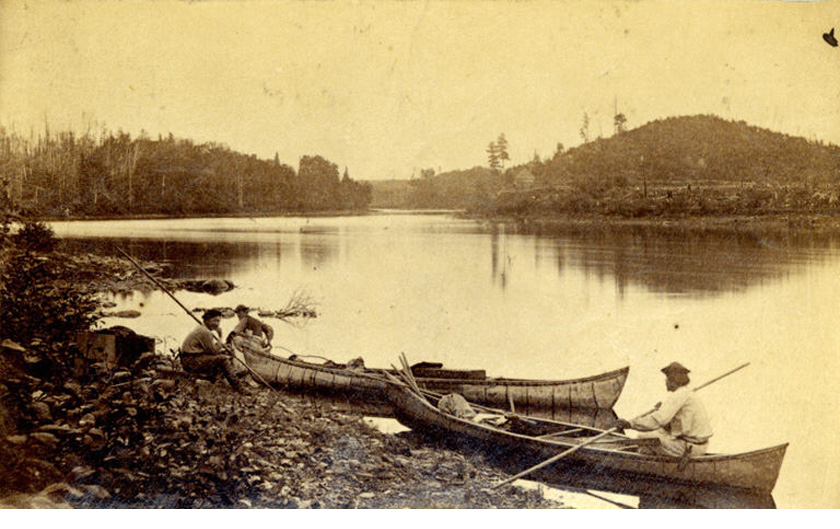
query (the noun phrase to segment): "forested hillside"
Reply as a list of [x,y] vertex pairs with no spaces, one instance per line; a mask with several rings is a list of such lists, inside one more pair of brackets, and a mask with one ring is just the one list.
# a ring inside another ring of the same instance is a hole
[[177,139],[171,135],[154,140],[144,136],[133,138],[123,132],[79,135],[69,132],[26,137],[0,129],[0,176],[6,195],[23,209],[39,215],[105,215],[109,216],[162,214],[173,215],[206,214],[271,213],[302,211],[363,209],[368,206],[371,195],[370,186],[352,180],[347,171],[340,178],[338,166],[320,156],[302,156],[297,171],[277,159],[266,160],[234,151],[218,143],[197,144],[188,139]]
[[840,148],[710,116],[692,116],[659,120],[609,138],[595,140],[565,151],[560,148],[550,160],[534,160],[527,165],[535,177],[535,189],[509,189],[497,195],[493,203],[483,209],[484,213],[520,216],[599,215],[629,218],[659,216],[702,216],[818,214],[833,215],[840,213]]
[[[461,208],[492,215],[567,215],[600,214],[611,216],[640,217],[655,215],[715,215],[797,213],[834,213],[839,209],[838,186],[840,182],[840,148],[712,116],[691,116],[658,120],[629,131],[622,130],[610,138],[598,138],[565,151],[561,144],[551,158],[541,159],[537,156],[527,163],[505,169],[481,167],[435,175],[433,170],[423,170],[421,178],[411,179],[401,207],[420,208]],[[390,185],[389,207],[395,207],[399,198],[396,186]]]
[[658,120],[606,139],[599,139],[559,153],[542,165],[537,181],[543,185],[583,184],[618,185],[637,184],[644,181],[658,183],[756,183],[782,185],[805,183],[817,184],[836,183],[840,177],[840,148],[774,132],[738,122],[727,121],[714,116],[692,116]]
[[485,202],[501,188],[501,177],[497,172],[485,167],[476,167],[467,170],[446,172],[435,176],[431,170],[423,171],[421,178],[411,180],[410,184],[413,188],[409,196],[408,207],[417,208],[443,208],[447,209],[472,207]]

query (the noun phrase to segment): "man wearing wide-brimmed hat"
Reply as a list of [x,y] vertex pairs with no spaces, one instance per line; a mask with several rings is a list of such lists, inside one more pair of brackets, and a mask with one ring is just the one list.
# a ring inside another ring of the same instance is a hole
[[666,376],[666,386],[669,394],[653,413],[641,416],[629,421],[620,419],[616,426],[622,429],[631,428],[641,432],[639,438],[657,438],[660,445],[653,448],[654,453],[677,457],[688,456],[698,456],[706,453],[709,440],[713,433],[707,412],[694,391],[687,387],[690,381],[689,370],[677,362],[673,362],[661,370]]

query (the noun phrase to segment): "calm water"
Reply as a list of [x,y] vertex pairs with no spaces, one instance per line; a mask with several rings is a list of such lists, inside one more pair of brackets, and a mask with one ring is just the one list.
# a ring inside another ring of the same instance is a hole
[[[689,238],[640,230],[585,234],[515,233],[503,226],[457,219],[446,215],[383,214],[364,217],[164,220],[54,223],[53,227],[67,246],[116,255],[115,243],[139,258],[169,262],[178,276],[227,277],[239,288],[219,296],[179,292],[179,299],[189,307],[234,306],[239,303],[276,311],[297,291],[305,291],[318,303],[319,317],[301,328],[270,319],[276,330],[276,343],[299,355],[318,355],[342,362],[361,355],[369,367],[397,364],[400,351],[412,361],[439,361],[452,368],[485,368],[490,375],[535,378],[572,378],[631,365],[630,377],[615,411],[623,417],[641,413],[663,397],[665,383],[659,369],[675,360],[691,368],[698,384],[748,361],[752,366],[701,391],[715,424],[712,451],[735,452],[791,442],[773,498],[781,508],[840,508],[840,483],[836,442],[840,433],[835,385],[839,377],[840,327],[834,322],[840,311],[840,245],[830,240],[776,240],[708,234]],[[122,324],[161,339],[165,348],[176,347],[194,323],[162,293],[137,293],[119,298],[120,308],[136,308],[144,314],[139,320],[106,320],[107,325]],[[224,320],[224,332],[233,327],[233,320]]]

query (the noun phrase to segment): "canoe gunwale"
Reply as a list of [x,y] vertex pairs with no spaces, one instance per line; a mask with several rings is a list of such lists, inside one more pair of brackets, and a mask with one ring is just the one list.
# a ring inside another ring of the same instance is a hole
[[[481,380],[469,381],[472,384],[476,384],[516,386],[559,386],[583,384],[593,382],[599,382],[608,380],[619,379],[623,376],[625,380],[629,372],[629,365],[621,368],[600,374],[582,378],[574,379],[567,379],[554,381],[548,380],[535,380],[499,377]],[[422,378],[422,380],[438,380],[443,381],[448,379],[438,379]]]

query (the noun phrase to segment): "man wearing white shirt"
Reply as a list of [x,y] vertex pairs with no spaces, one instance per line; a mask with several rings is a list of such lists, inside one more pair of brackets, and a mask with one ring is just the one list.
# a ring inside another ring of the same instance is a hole
[[703,455],[707,451],[709,439],[714,434],[706,410],[694,391],[687,387],[690,381],[688,376],[689,370],[676,361],[661,370],[666,376],[666,386],[669,394],[654,412],[636,418],[631,421],[620,419],[616,425],[620,429],[630,428],[641,432],[638,438],[655,438],[659,440],[659,445],[650,449],[656,454],[677,457]]

